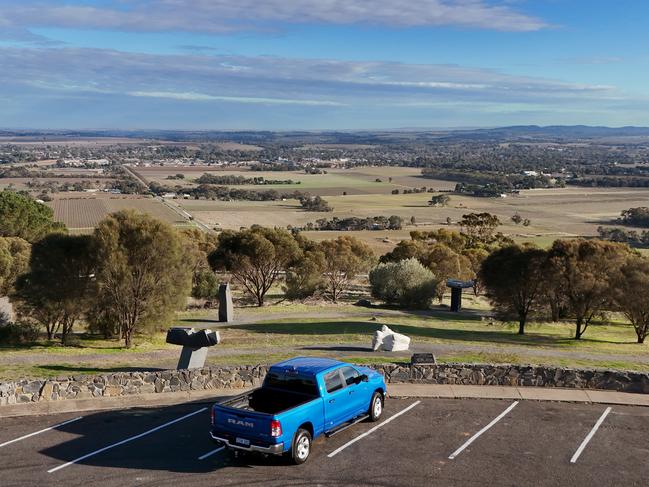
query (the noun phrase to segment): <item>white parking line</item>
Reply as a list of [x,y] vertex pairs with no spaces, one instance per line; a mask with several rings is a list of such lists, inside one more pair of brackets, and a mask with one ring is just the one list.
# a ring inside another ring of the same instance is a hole
[[53,430],[57,428],[65,425],[79,420],[84,417],[78,417],[58,424],[38,431],[34,432],[6,442],[0,444],[0,448],[16,442],[26,439],[45,432]]
[[451,460],[458,456],[461,452],[474,442],[477,438],[487,431],[505,416],[520,402],[515,400],[515,402],[488,424],[475,434],[447,458],[451,459]]
[[52,473],[76,463],[93,456],[108,450],[143,437],[169,426],[191,417],[207,410],[209,408],[205,407],[198,410],[171,421],[139,434],[135,436],[130,437],[87,454],[66,463],[58,466],[49,470],[48,473]]
[[569,463],[576,463],[576,462],[585,448],[599,428],[607,416],[611,411],[613,407],[607,407],[587,436],[585,438],[571,459]]
[[422,401],[417,401],[412,404],[384,421],[375,426],[366,432],[353,439],[332,452],[328,455],[329,459],[336,455],[343,450],[354,443],[369,435],[380,428],[413,408],[418,405]]
[[222,446],[218,448],[208,452],[205,454],[199,457],[198,456],[198,460],[203,460],[225,449],[225,448],[226,447]]

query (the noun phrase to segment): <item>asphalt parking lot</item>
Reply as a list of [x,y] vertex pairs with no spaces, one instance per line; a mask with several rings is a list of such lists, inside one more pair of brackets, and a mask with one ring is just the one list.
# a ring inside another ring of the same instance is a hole
[[209,403],[196,403],[167,407],[0,419],[0,486],[44,485],[88,486],[173,485],[375,485],[379,486],[406,485],[572,486],[649,485],[649,408],[527,401],[455,399],[413,399],[388,399],[381,423],[359,423],[334,437],[317,439],[309,462],[300,466],[292,466],[282,459],[253,456],[234,457],[226,451],[218,451],[208,438]]

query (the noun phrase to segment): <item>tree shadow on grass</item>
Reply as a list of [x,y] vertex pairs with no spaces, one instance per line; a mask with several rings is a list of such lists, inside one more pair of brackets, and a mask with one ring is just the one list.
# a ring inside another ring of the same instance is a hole
[[375,352],[371,347],[351,346],[340,346],[334,345],[332,346],[306,346],[302,347],[303,350],[320,351],[326,351],[349,352]]
[[405,314],[421,317],[426,317],[442,319],[445,321],[461,322],[462,321],[482,321],[483,317],[487,315],[488,313],[481,310],[473,310],[465,309],[458,312],[453,312],[447,308],[439,307],[432,309],[424,310],[406,309],[400,310]]
[[[254,333],[296,335],[346,335],[371,334],[385,324],[395,331],[414,338],[418,337],[432,339],[517,345],[528,346],[561,346],[577,343],[574,339],[568,336],[557,336],[529,333],[525,335],[519,335],[513,330],[504,329],[498,330],[466,330],[448,327],[434,326],[416,326],[393,323],[342,321],[324,321],[320,322],[261,323],[240,325],[236,327]],[[586,339],[582,338],[581,342],[600,343],[618,343],[612,341],[604,340]]]
[[177,321],[184,323],[221,323],[218,319],[202,318],[184,318]]

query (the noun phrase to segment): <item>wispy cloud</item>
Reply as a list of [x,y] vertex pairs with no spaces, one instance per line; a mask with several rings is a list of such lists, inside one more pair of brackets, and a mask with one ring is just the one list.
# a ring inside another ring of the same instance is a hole
[[307,100],[279,98],[246,97],[209,95],[204,93],[184,92],[136,91],[125,93],[129,96],[155,98],[161,98],[186,101],[218,101],[240,103],[265,104],[272,105],[295,105],[318,106],[344,106],[344,104],[336,102],[324,100]]
[[89,91],[194,101],[229,101],[245,103],[292,104],[332,106],[391,103],[396,101],[425,102],[450,100],[461,101],[495,101],[503,103],[611,99],[620,96],[612,86],[577,84],[539,78],[511,75],[488,69],[472,68],[455,65],[411,64],[388,62],[353,62],[333,60],[206,55],[159,55],[132,53],[97,49],[61,48],[53,49],[0,47],[0,83],[22,84],[43,90]]
[[558,60],[558,64],[565,64],[588,65],[601,65],[616,64],[625,62],[627,60],[621,56],[592,56],[590,57],[582,57],[562,58]]
[[492,125],[500,123],[557,123],[556,116],[566,123],[641,123],[649,109],[649,100],[630,96],[611,86],[567,82],[537,77],[513,75],[494,70],[454,65],[292,58],[194,54],[170,55],[131,53],[105,49],[0,47],[0,94],[12,103],[3,105],[3,121],[28,126],[36,122],[59,127],[117,126],[162,127],[289,128],[376,127],[454,125]]
[[262,29],[276,29],[278,23],[295,24],[310,24],[315,23],[380,25],[398,27],[421,26],[457,26],[502,31],[533,31],[548,27],[543,20],[513,9],[509,1],[497,0],[414,0],[401,2],[393,0],[164,0],[146,0],[103,2],[98,5],[79,0],[23,0],[19,3],[12,0],[0,0],[0,24],[22,27],[52,27],[97,28],[137,31],[181,31],[217,33]]

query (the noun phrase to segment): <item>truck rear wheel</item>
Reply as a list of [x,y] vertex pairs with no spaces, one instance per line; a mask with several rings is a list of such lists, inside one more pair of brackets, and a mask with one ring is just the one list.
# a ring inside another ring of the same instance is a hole
[[371,421],[375,422],[379,420],[382,414],[383,408],[383,400],[382,396],[379,392],[375,392],[372,397],[370,404],[369,415]]
[[312,438],[310,432],[304,429],[298,429],[294,439],[291,451],[291,459],[294,464],[301,464],[306,462],[310,454],[311,450]]

